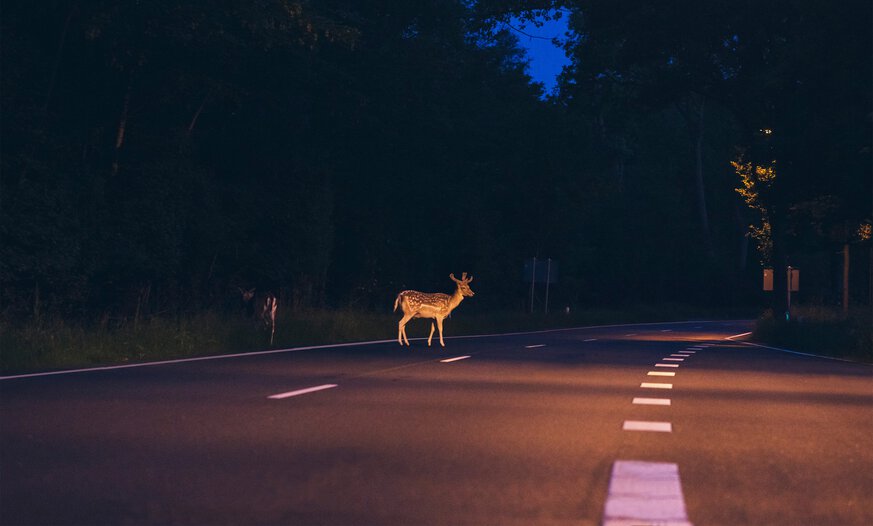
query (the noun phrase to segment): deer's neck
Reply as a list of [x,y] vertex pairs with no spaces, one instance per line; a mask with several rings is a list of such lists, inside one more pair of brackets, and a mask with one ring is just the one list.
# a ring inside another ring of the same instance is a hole
[[465,298],[458,287],[450,298],[449,305],[449,312],[453,311],[460,303]]

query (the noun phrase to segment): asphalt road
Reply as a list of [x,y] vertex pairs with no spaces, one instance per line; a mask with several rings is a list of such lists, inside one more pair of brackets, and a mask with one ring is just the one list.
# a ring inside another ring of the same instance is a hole
[[408,349],[389,342],[4,380],[0,381],[0,524],[34,524],[362,524],[529,525],[534,524],[873,525],[873,367],[776,351],[725,339],[749,330],[749,322],[687,322],[591,328],[513,335],[446,339],[446,349],[429,348],[419,339]]

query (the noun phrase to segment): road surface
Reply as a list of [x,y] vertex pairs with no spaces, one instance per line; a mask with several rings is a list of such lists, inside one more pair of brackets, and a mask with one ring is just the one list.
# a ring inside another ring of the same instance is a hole
[[0,518],[1,524],[284,524],[606,525],[637,524],[758,525],[873,525],[873,367],[782,352],[725,339],[749,331],[750,323],[717,321],[613,326],[511,335],[446,339],[445,350],[414,339],[410,349],[386,342],[19,378],[0,380]]

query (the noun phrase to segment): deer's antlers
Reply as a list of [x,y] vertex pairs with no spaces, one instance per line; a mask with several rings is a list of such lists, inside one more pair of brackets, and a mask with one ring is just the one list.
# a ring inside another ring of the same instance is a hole
[[468,283],[472,282],[473,278],[471,275],[468,279],[467,276],[467,272],[463,272],[461,280],[459,280],[455,278],[453,273],[450,274],[450,279],[451,279],[457,283]]

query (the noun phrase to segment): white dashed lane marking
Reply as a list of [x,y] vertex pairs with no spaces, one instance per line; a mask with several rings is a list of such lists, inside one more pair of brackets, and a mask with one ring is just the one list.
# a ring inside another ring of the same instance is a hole
[[[677,464],[621,460],[614,463],[604,510],[602,526],[668,525],[673,526],[694,526],[688,519]],[[625,420],[622,426],[622,430],[629,431],[672,433],[672,422]],[[634,397],[632,403],[636,405],[671,406],[671,398]],[[696,346],[663,358],[661,362],[682,362],[704,347]],[[673,390],[673,383],[642,382],[639,388]],[[676,372],[671,371],[655,370],[646,372],[649,377],[676,377]],[[657,363],[654,367],[667,368],[679,368],[678,363]]]
[[449,363],[453,362],[470,358],[469,354],[466,356],[462,356],[441,360],[439,361],[442,363]]
[[648,405],[671,406],[671,399],[659,398],[655,398],[635,397],[632,403],[638,405]]
[[625,421],[622,429],[628,431],[639,431],[662,432],[672,432],[672,424],[669,422],[634,421],[633,421]]
[[677,464],[618,460],[613,465],[603,517],[603,526],[658,525],[683,526],[693,526],[688,519]]
[[640,384],[640,388],[663,389],[672,389],[674,384],[668,383],[656,383],[644,382]]
[[525,346],[526,349],[530,349],[535,348],[545,347],[545,344],[538,344],[534,345],[529,345]]
[[268,399],[283,399],[319,391],[327,389],[334,388],[338,386],[337,384],[323,384],[325,385],[316,386],[297,390],[283,393],[276,394],[268,396]]

